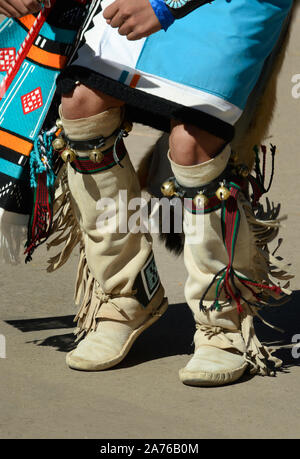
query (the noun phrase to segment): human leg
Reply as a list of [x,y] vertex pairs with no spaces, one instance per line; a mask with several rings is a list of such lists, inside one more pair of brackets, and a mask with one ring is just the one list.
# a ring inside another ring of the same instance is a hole
[[[166,120],[174,118],[196,125],[205,131],[195,135],[195,150],[190,150],[177,165],[188,168],[183,174],[186,178],[192,175],[195,188],[201,188],[204,168],[206,177],[204,184],[213,180],[225,169],[228,158],[225,151],[220,155],[216,154],[232,139],[233,125],[240,116],[249,93],[255,83],[264,60],[268,56],[277,37],[281,20],[271,4],[267,9],[259,4],[250,4],[244,0],[237,3],[216,3],[214,9],[204,9],[199,16],[195,13],[186,24],[187,30],[181,29],[182,22],[178,21],[165,40],[155,35],[145,42],[129,45],[127,41],[115,36],[103,21],[101,10],[95,11],[93,26],[86,31],[84,43],[79,48],[74,60],[61,78],[60,87],[63,88],[78,80],[125,100],[131,108],[136,121],[143,122],[164,130]],[[228,65],[228,62],[237,62],[236,56],[245,56],[239,67]],[[232,42],[232,30],[236,31],[236,47],[227,46]],[[213,136],[221,135],[220,145],[215,144],[214,139],[209,137],[207,133]],[[272,22],[272,38],[264,25]],[[175,48],[173,43],[181,36],[180,48]],[[206,28],[207,41],[202,40],[203,28]],[[251,27],[245,27],[244,20],[249,24],[249,17],[252,17]],[[208,230],[212,226],[205,212]],[[218,19],[218,27],[210,27]],[[260,42],[266,44],[262,53]],[[263,13],[259,21],[254,20],[259,16],[259,12]],[[181,175],[178,170],[173,173],[177,177]],[[201,166],[201,173],[194,170]],[[197,47],[191,47],[191,43],[197,43]],[[214,221],[220,223],[221,216]],[[196,139],[200,136],[203,144]],[[243,7],[245,14],[240,14]],[[186,185],[191,186],[190,179]],[[209,168],[209,179],[206,174]],[[232,198],[237,202],[235,194]],[[201,35],[197,41],[198,32]],[[218,42],[220,46],[214,46]]]
[[[152,243],[149,235],[141,232],[128,229],[128,222],[133,212],[122,212],[119,191],[125,192],[127,201],[140,197],[140,190],[138,181],[122,140],[115,144],[124,124],[122,104],[117,100],[100,94],[80,85],[73,93],[63,98],[60,112],[65,140],[76,153],[76,159],[68,164],[68,183],[73,211],[80,229],[81,239],[81,256],[78,270],[77,287],[78,296],[82,293],[82,304],[77,316],[79,337],[86,336],[67,357],[67,362],[70,367],[76,369],[94,371],[108,368],[117,364],[123,359],[140,333],[158,319],[168,306],[157,272],[152,250]],[[89,156],[94,138],[95,147],[100,155],[98,162],[93,162]],[[96,148],[100,142],[102,136],[107,144]],[[78,106],[82,100],[82,110]],[[89,101],[89,93],[93,99]],[[115,155],[112,153],[115,145]]]
[[[209,137],[209,144],[206,137],[201,141],[201,131],[194,127],[177,126],[177,130],[171,132],[169,157],[176,184],[176,193],[189,198],[184,206],[184,229],[185,233],[184,259],[188,274],[185,290],[186,300],[192,311],[196,322],[195,345],[195,354],[186,367],[180,370],[180,380],[186,384],[202,386],[217,385],[232,383],[242,376],[249,364],[253,373],[268,374],[271,360],[276,366],[281,363],[271,355],[269,350],[260,343],[256,337],[252,322],[256,309],[251,306],[264,298],[264,291],[280,294],[280,289],[268,284],[268,265],[256,243],[250,222],[256,223],[247,196],[247,190],[243,189],[245,177],[234,175],[231,166],[231,152],[229,147],[220,146],[220,139]],[[196,227],[201,228],[196,238],[190,238],[191,230]],[[237,167],[245,176],[246,169]],[[181,147],[186,140],[186,148]],[[218,192],[223,186],[223,194]],[[197,135],[190,135],[196,131]]]

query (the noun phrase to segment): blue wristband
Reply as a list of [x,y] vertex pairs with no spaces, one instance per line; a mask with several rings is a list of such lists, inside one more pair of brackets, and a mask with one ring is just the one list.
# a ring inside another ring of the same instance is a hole
[[172,25],[175,20],[175,19],[171,12],[165,3],[164,0],[149,0],[154,12],[158,19],[162,27],[166,32],[170,25]]

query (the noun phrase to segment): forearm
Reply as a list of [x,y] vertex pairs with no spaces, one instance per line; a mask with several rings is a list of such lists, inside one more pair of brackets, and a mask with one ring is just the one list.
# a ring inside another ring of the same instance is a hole
[[[103,10],[103,17],[110,26],[118,29],[119,34],[126,36],[128,40],[137,40],[157,32],[162,29],[166,31],[175,20],[186,15],[194,9],[210,2],[206,0],[116,0]],[[182,8],[174,8],[180,1]],[[172,3],[174,7],[169,7],[166,2]],[[183,11],[174,11],[180,9]],[[185,7],[183,3],[187,3]]]

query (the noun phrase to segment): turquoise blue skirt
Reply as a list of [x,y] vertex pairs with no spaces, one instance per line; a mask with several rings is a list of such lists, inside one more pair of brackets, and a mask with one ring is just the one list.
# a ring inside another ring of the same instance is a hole
[[122,99],[132,106],[150,112],[155,116],[160,115],[194,121],[198,118],[202,122],[204,113],[232,126],[241,115],[248,98],[260,75],[264,64],[278,40],[285,20],[292,5],[292,0],[216,0],[197,9],[183,18],[176,21],[166,32],[162,30],[152,36],[133,42],[120,35],[105,22],[101,12],[112,0],[97,1],[92,16],[84,34],[84,40],[70,67],[63,76],[70,80],[72,73],[77,80]]

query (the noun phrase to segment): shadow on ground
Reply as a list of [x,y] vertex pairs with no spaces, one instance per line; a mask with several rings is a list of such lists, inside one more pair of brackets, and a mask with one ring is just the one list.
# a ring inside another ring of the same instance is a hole
[[[126,366],[130,366],[138,362],[153,360],[173,355],[186,354],[192,353],[193,347],[194,322],[190,311],[186,304],[176,304],[170,306],[161,319],[154,324],[141,335],[134,345],[134,361],[130,353],[126,359]],[[70,328],[74,328],[73,316],[63,316],[59,317],[54,317],[35,319],[5,321],[10,325],[25,333],[30,332],[48,330],[56,330]],[[27,342],[43,346],[55,347],[59,352],[67,352],[71,350],[75,347],[74,338],[74,333],[49,336],[42,340],[36,340]]]
[[[143,362],[172,356],[193,353],[194,322],[190,311],[186,304],[175,304],[170,306],[164,316],[141,335],[134,345],[134,352],[130,352],[126,359],[118,367],[129,367]],[[268,322],[284,330],[284,334],[267,326],[260,321],[255,319],[255,327],[259,340],[268,345],[281,346],[291,345],[294,336],[300,334],[300,291],[295,291],[292,296],[290,302],[281,306],[264,309],[261,315]],[[61,316],[36,319],[18,320],[7,321],[7,323],[25,333],[28,332],[74,328],[73,316]],[[50,336],[42,340],[36,340],[27,342],[42,346],[52,347],[61,352],[70,352],[75,346],[73,333]],[[281,348],[274,354],[284,361],[284,369],[300,364],[300,348],[298,359],[293,356],[290,348]]]

